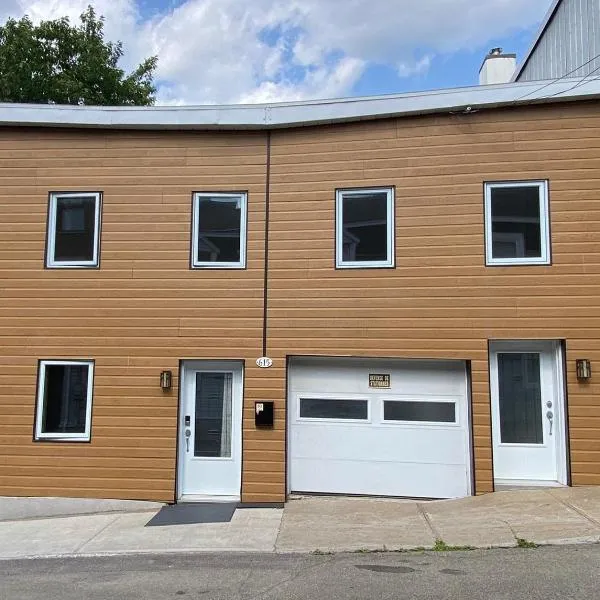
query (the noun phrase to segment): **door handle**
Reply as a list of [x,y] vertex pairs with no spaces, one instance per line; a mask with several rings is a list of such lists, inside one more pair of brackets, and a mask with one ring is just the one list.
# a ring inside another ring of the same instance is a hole
[[553,426],[553,412],[549,410],[548,412],[547,410],[546,416],[549,422],[549,435],[552,436]]
[[186,428],[185,431],[186,451],[187,452],[189,453],[189,447],[191,434],[191,430],[188,428]]

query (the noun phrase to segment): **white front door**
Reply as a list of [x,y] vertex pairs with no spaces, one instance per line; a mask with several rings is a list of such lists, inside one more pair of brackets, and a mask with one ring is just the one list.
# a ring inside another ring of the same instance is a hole
[[185,361],[182,371],[182,381],[179,432],[178,499],[184,501],[209,499],[236,500],[240,499],[242,451],[242,410],[243,368],[240,362]]
[[564,403],[562,355],[560,344],[556,342],[536,341],[516,341],[512,342],[493,342],[490,346],[490,372],[494,479],[497,484],[531,485],[567,484],[566,458],[565,407]]

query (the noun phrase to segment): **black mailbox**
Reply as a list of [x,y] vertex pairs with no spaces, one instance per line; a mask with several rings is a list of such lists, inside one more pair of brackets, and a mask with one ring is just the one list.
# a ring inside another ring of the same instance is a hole
[[274,401],[259,401],[255,403],[255,425],[258,427],[273,427],[274,423]]

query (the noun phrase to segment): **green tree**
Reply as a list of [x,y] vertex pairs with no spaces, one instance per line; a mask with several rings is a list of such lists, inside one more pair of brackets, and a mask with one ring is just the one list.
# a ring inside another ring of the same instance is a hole
[[80,17],[80,24],[72,26],[68,18],[40,22],[36,27],[27,16],[19,20],[10,19],[0,27],[0,102],[72,104],[79,105],[136,105],[145,106],[154,104],[156,88],[153,83],[153,76],[157,63],[157,57],[147,58],[128,75],[117,65],[123,54],[122,43],[104,42],[104,17],[97,17],[93,7],[89,6]]

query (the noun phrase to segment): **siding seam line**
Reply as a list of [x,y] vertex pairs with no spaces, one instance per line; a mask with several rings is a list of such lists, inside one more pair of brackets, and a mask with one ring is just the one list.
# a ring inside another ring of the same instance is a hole
[[271,159],[271,131],[267,131],[266,148],[266,165],[265,188],[265,228],[264,259],[263,301],[263,321],[262,344],[262,356],[267,356],[267,338],[268,316],[268,276],[269,254],[269,219],[270,197],[270,181]]

